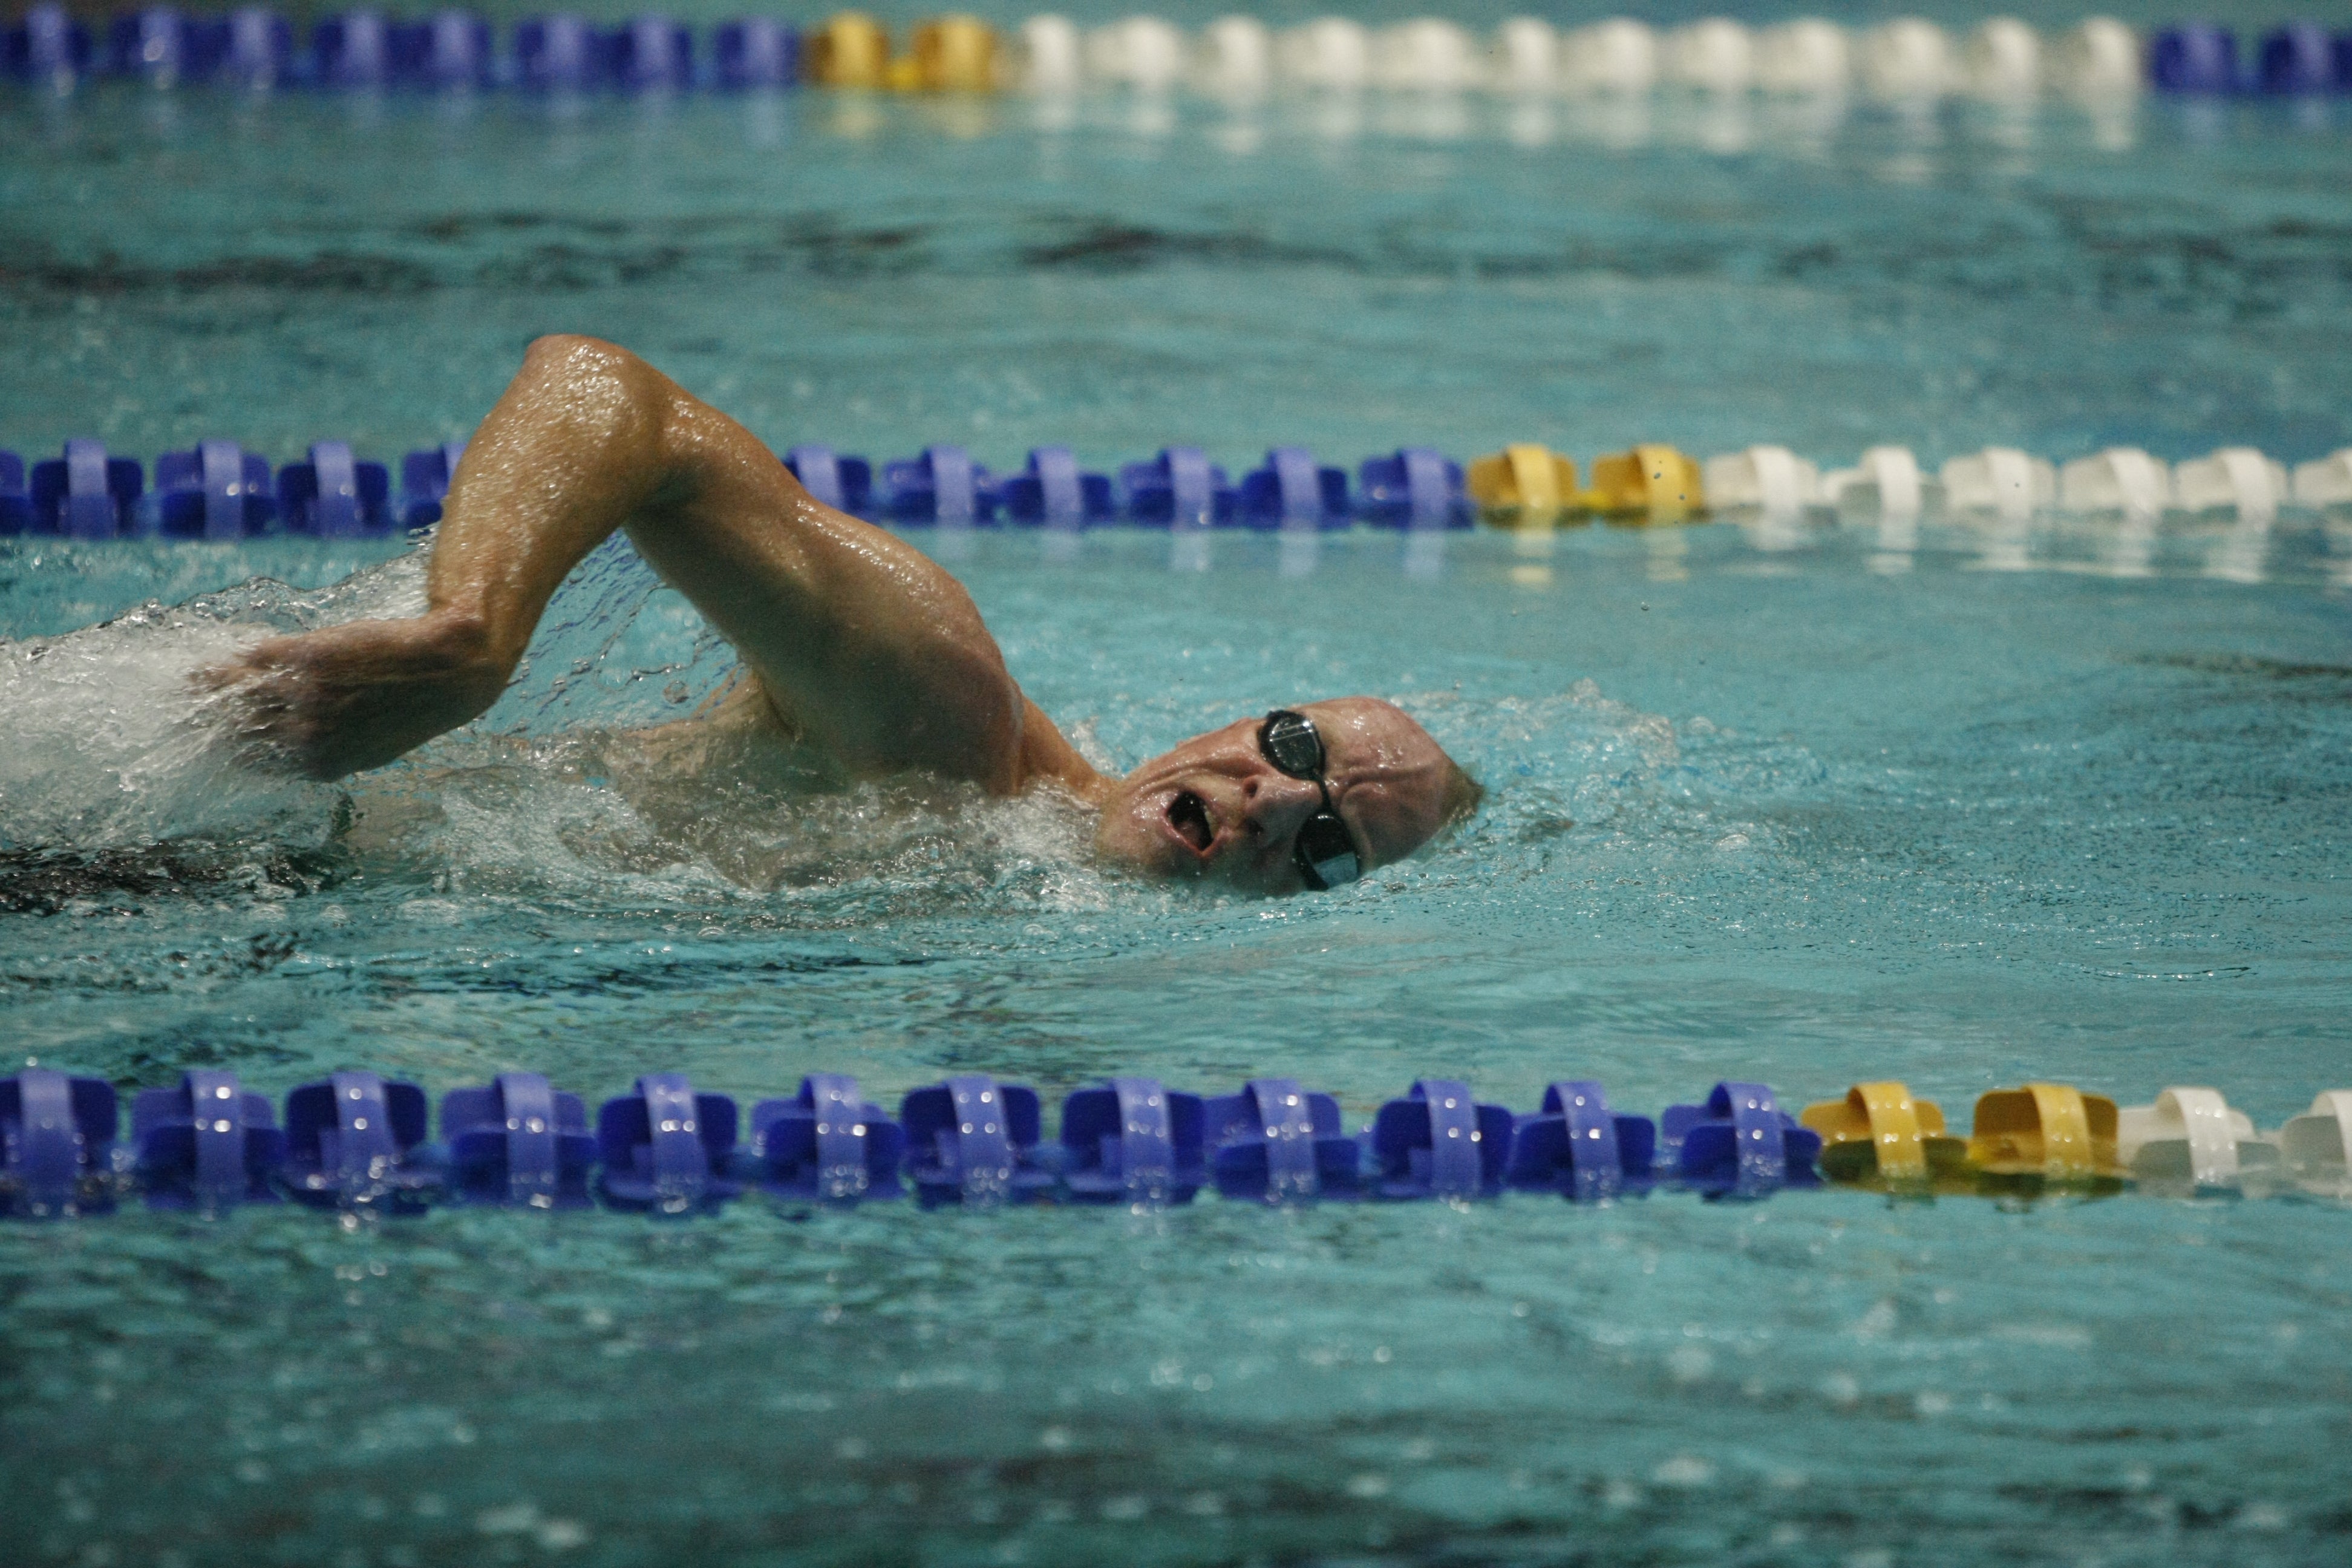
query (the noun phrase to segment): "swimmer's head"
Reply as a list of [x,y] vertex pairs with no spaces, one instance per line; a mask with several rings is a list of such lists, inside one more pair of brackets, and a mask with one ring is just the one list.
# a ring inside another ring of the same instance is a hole
[[1104,805],[1096,844],[1103,857],[1160,874],[1211,879],[1246,890],[1284,894],[1309,886],[1296,857],[1299,833],[1323,808],[1325,785],[1363,871],[1406,858],[1449,825],[1475,812],[1483,792],[1417,722],[1390,702],[1357,696],[1300,706],[1321,741],[1325,765],[1320,782],[1290,775],[1260,746],[1264,718],[1249,718],[1189,740],[1118,780]]

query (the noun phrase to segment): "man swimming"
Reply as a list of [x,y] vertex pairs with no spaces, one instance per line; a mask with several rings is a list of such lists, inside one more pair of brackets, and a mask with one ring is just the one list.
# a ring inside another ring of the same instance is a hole
[[818,502],[756,437],[625,350],[583,336],[543,337],[469,443],[453,481],[427,567],[427,610],[411,620],[360,621],[263,642],[201,679],[226,692],[247,752],[322,780],[382,765],[484,713],[502,693],[557,585],[616,530],[730,641],[749,672],[699,724],[761,731],[795,758],[854,779],[918,772],[972,783],[997,795],[1058,788],[1099,811],[1096,850],[1113,862],[1270,893],[1335,886],[1407,856],[1478,804],[1479,788],[1414,721],[1391,704],[1364,696],[1310,702],[1194,737],[1119,779],[1093,768],[1016,684],[967,593],[947,572],[897,537]]

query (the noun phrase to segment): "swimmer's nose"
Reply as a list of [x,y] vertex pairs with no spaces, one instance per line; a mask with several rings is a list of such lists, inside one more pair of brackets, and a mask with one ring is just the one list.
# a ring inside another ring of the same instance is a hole
[[1251,778],[1244,785],[1244,819],[1259,839],[1270,842],[1286,842],[1321,805],[1321,792],[1315,783],[1271,772],[1265,775]]

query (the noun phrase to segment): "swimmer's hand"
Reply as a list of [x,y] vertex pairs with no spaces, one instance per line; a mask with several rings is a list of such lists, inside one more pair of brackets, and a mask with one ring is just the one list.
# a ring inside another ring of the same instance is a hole
[[191,682],[201,699],[216,708],[241,760],[253,766],[328,781],[388,763],[416,746],[468,721],[488,709],[504,689],[513,665],[492,655],[479,622],[460,616],[430,614],[412,620],[357,622],[262,642],[228,663],[197,671]]

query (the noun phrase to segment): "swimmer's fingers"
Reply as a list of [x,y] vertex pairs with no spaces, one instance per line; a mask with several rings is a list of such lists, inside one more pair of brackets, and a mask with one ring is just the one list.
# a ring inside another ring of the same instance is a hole
[[330,780],[389,763],[428,739],[465,723],[487,709],[503,688],[506,672],[471,656],[464,637],[426,616],[414,621],[354,623],[298,637],[268,639],[224,664],[195,672],[190,682],[200,701],[218,705],[220,730],[240,762],[261,770]]
[[292,733],[298,706],[287,686],[285,660],[278,650],[293,639],[279,637],[246,648],[230,659],[196,668],[187,675],[187,690],[237,763],[256,771],[301,775],[311,771],[301,761],[302,749]]

